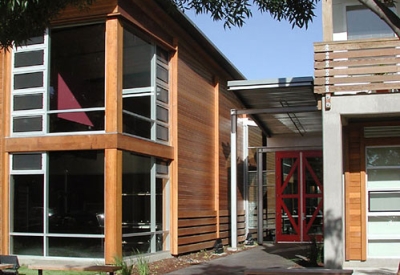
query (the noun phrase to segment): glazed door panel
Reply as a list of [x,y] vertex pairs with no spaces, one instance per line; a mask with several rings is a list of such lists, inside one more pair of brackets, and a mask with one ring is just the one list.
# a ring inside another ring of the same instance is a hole
[[313,238],[322,239],[323,217],[322,215],[323,211],[322,158],[322,152],[280,152],[276,153],[276,194],[277,200],[276,223],[276,241],[291,241],[295,242],[308,241]]

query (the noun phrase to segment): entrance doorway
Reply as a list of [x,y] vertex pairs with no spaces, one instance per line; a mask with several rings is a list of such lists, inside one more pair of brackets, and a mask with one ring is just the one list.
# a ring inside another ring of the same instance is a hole
[[323,234],[323,174],[322,151],[293,151],[289,152],[276,152],[276,242],[303,242],[312,240],[314,238],[319,241],[322,240]]

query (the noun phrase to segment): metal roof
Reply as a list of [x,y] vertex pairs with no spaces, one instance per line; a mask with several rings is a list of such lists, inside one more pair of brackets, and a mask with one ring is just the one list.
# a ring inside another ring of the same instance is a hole
[[313,77],[299,77],[295,78],[284,78],[260,80],[250,80],[228,81],[228,89],[234,93],[240,100],[246,109],[241,110],[237,110],[237,114],[246,114],[250,115],[262,130],[269,136],[279,135],[298,134],[303,136],[313,134],[320,134],[322,131],[322,118],[321,111],[318,110],[318,100],[317,96],[313,91]]

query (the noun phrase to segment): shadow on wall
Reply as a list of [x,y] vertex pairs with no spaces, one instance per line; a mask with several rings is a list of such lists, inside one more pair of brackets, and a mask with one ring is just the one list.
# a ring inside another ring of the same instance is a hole
[[[341,262],[343,251],[342,252],[343,244],[343,221],[342,217],[335,218],[333,215],[331,210],[329,210],[325,213],[324,220],[324,237],[325,243],[324,248],[325,257],[324,255],[325,263],[324,262],[325,268],[339,269],[342,268],[342,262]],[[332,248],[333,255],[326,255],[327,241],[329,242],[328,246]]]
[[230,156],[231,148],[231,146],[229,142],[228,143],[224,143],[223,141],[222,145],[222,149],[225,160],[228,160]]

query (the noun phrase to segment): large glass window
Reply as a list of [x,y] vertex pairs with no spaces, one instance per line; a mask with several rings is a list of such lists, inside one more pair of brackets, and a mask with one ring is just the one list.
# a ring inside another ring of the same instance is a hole
[[41,134],[67,132],[104,131],[105,89],[104,79],[105,73],[105,24],[96,24],[75,27],[54,29],[42,37],[33,38],[28,44],[14,50],[13,59],[12,100],[12,127],[11,131],[13,135],[30,135],[34,132]]
[[168,65],[169,59],[168,52],[152,44],[147,42],[128,30],[124,30],[123,67],[123,132],[129,134],[161,142],[168,143],[169,139],[169,72]]
[[23,154],[15,154],[11,156],[11,223],[10,227],[11,245],[11,253],[21,255],[51,256],[97,258],[104,258],[104,151],[69,151],[67,152],[58,152]]
[[388,25],[369,9],[361,5],[356,5],[352,6],[346,6],[347,26],[347,38],[348,40],[368,38],[394,37],[394,33],[388,26]]
[[368,176],[367,185],[368,223],[368,255],[371,257],[397,257],[400,253],[400,159],[400,147],[368,147],[366,150],[367,176]]
[[123,247],[123,252],[126,257],[137,253],[150,253],[169,249],[168,244],[169,240],[168,223],[168,196],[169,180],[168,163],[154,158],[136,155],[128,152],[123,152],[123,179],[122,202],[123,211],[122,215]]

